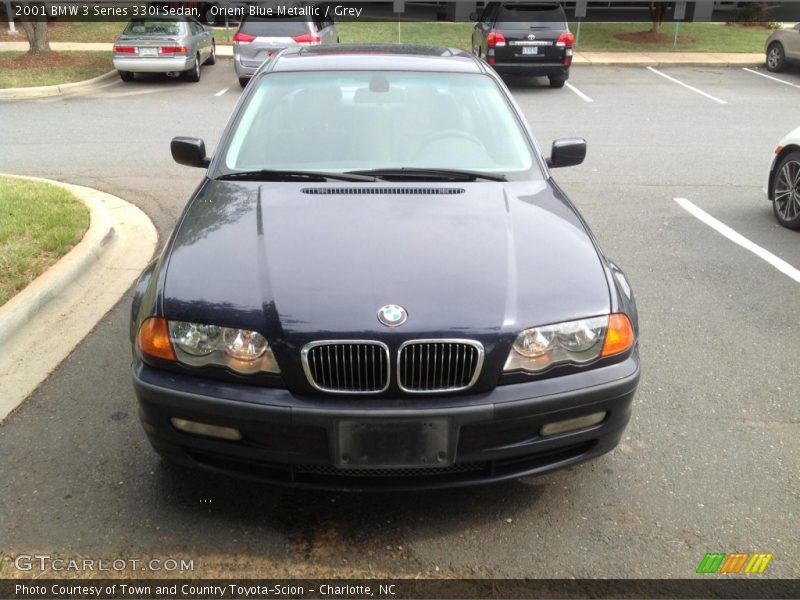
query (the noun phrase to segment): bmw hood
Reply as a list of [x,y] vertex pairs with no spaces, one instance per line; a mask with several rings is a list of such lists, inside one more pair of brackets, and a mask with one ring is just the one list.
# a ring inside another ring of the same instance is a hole
[[309,184],[206,181],[187,208],[170,244],[162,308],[168,318],[258,329],[272,339],[345,339],[391,332],[378,318],[379,308],[395,304],[407,311],[407,322],[396,330],[405,336],[487,336],[543,324],[607,313],[611,302],[603,264],[592,239],[566,199],[548,181],[519,183],[343,183]]

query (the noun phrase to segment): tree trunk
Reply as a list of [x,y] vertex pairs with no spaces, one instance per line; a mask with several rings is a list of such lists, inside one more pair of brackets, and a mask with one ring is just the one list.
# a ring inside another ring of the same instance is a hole
[[[28,38],[30,48],[28,54],[37,54],[50,51],[47,20],[44,15],[39,17],[30,17],[31,21],[25,19],[22,23]],[[44,7],[44,3],[35,3],[40,6]]]
[[656,34],[661,32],[663,21],[669,7],[669,2],[651,2],[649,6],[649,10],[652,23],[651,30],[652,33]]

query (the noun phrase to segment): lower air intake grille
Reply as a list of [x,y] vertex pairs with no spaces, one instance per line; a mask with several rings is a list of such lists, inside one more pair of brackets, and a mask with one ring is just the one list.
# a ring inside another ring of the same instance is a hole
[[404,343],[401,347],[398,358],[398,384],[403,391],[414,393],[437,393],[464,390],[474,385],[480,375],[484,354],[483,346],[479,342],[470,340],[437,340],[416,340]]
[[308,343],[302,350],[302,363],[309,383],[320,391],[336,393],[376,393],[384,391],[388,387],[390,378],[388,349],[386,345],[376,341],[324,341]]

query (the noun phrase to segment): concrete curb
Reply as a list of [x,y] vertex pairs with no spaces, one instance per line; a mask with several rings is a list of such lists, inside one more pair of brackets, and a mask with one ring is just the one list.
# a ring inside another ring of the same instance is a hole
[[731,63],[727,63],[716,61],[691,61],[683,62],[648,60],[615,61],[573,61],[573,66],[598,67],[645,67],[649,66],[656,67],[719,67],[724,68],[747,67],[754,67],[763,66],[764,61],[756,61]]
[[764,64],[764,55],[760,53],[712,53],[690,52],[608,52],[576,51],[573,60],[573,65],[588,66],[609,66],[622,67],[626,66],[643,67],[649,66],[656,67],[679,66],[710,66],[730,68],[760,66]]
[[[58,261],[0,308],[0,347],[7,348],[11,340],[45,305],[56,297],[73,281],[92,266],[99,258],[103,247],[114,234],[111,217],[106,206],[95,197],[75,194],[84,204],[90,212],[90,225],[80,242]],[[57,182],[38,178],[1,174],[0,176],[50,183],[74,192],[71,187],[61,185]]]
[[100,76],[87,80],[77,82],[47,86],[12,88],[0,89],[0,100],[10,100],[27,99],[56,96],[74,92],[90,88],[107,81],[117,76],[116,70],[113,70]]
[[[83,238],[72,250],[21,292],[0,308],[0,401],[0,422],[24,400],[70,353],[127,291],[152,257],[158,241],[157,233],[150,219],[137,207],[117,197],[90,188],[39,178],[0,174],[4,176],[45,182],[67,189],[83,201],[90,211],[90,226]],[[48,340],[45,348],[38,340]]]

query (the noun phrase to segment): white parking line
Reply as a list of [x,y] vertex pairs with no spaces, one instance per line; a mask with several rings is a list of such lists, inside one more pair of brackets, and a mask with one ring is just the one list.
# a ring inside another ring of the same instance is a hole
[[230,87],[227,87],[214,94],[215,97],[219,97],[226,93],[228,90],[229,92]]
[[748,250],[762,259],[795,281],[800,283],[800,271],[794,267],[770,252],[754,243],[731,228],[710,215],[685,198],[674,198],[674,201],[680,205],[686,211],[736,244]]
[[725,100],[720,99],[685,83],[678,80],[652,67],[648,66],[646,68],[654,73],[663,77],[686,88],[712,100],[720,104],[728,104]]
[[585,101],[590,103],[594,101],[585,94],[568,82],[565,83],[567,88],[568,88],[577,95]]
[[788,81],[783,80],[749,68],[743,67],[743,70],[760,76],[766,78],[770,79],[774,81],[800,89],[800,85],[795,84]]

